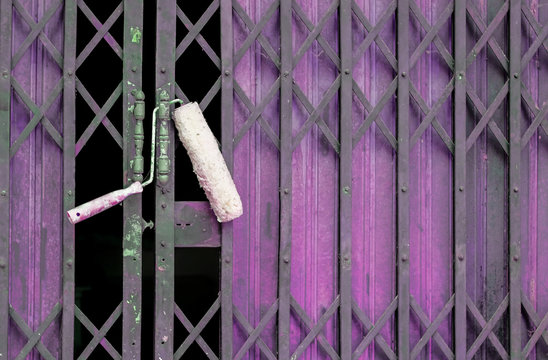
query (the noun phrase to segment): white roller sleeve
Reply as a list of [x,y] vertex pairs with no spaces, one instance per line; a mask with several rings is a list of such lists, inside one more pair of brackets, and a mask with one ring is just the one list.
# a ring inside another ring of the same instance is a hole
[[180,138],[190,158],[196,175],[201,186],[204,190],[218,221],[223,222],[231,221],[243,214],[242,203],[233,180],[218,146],[217,141],[207,124],[198,104],[194,102],[183,105],[174,111],[174,121]]

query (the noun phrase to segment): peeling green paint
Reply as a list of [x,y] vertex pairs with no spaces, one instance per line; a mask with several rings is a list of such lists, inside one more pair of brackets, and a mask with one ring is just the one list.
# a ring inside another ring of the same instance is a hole
[[139,27],[131,27],[130,30],[131,35],[132,39],[131,41],[134,43],[140,43],[141,39],[141,35],[142,35],[140,30]]
[[141,318],[141,314],[139,311],[136,315],[135,321],[136,323],[140,323]]
[[124,249],[123,251],[123,255],[124,257],[129,256],[135,256],[137,255],[137,251],[134,249]]

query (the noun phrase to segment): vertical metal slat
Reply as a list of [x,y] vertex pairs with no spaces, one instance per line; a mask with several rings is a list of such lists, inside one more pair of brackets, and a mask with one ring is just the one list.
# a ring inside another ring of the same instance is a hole
[[9,230],[10,222],[9,218],[10,200],[10,118],[11,82],[10,78],[11,60],[12,14],[12,2],[10,0],[0,2],[0,55],[0,107],[0,357],[7,357],[9,324]]
[[455,80],[455,88],[453,112],[453,122],[455,149],[453,163],[453,202],[454,210],[453,214],[454,226],[454,278],[455,300],[454,334],[455,359],[460,360],[466,359],[466,190],[465,186],[466,181],[466,75],[466,2],[457,0],[455,4],[454,23],[454,33],[460,36],[454,36]]
[[509,17],[510,34],[509,47],[510,66],[509,71],[510,82],[509,95],[510,148],[509,159],[509,256],[510,272],[509,277],[510,305],[510,359],[521,359],[521,328],[522,324],[521,313],[521,280],[520,257],[520,241],[521,221],[519,189],[520,185],[520,166],[521,144],[520,116],[521,104],[521,0],[510,0]]
[[409,273],[409,158],[409,68],[409,44],[408,40],[409,22],[409,0],[398,0],[397,15],[397,48],[398,70],[397,111],[397,135],[398,139],[397,158],[397,263],[398,320],[397,329],[398,359],[403,360],[409,359],[409,308],[410,304]]
[[[142,194],[137,194],[127,198],[124,202],[123,217],[123,280],[122,335],[122,359],[140,359],[141,335],[142,281],[142,230],[143,226],[142,215]],[[125,187],[129,185],[134,173],[129,163],[133,160],[135,153],[135,143],[134,139],[135,117],[129,109],[130,104],[134,104],[135,97],[131,94],[131,90],[140,90],[142,86],[142,52],[143,4],[142,0],[124,0],[124,19],[123,70],[123,99],[125,99],[123,114],[123,165],[123,182]]]
[[290,298],[291,264],[292,218],[292,90],[292,5],[292,0],[281,0],[280,5],[281,66],[280,115],[280,186],[280,234],[278,280],[279,311],[278,316],[278,353],[279,359],[290,359]]
[[340,151],[339,198],[339,251],[340,255],[339,262],[340,292],[341,296],[340,313],[340,348],[342,360],[350,360],[352,353],[352,312],[351,307],[352,285],[351,270],[352,226],[352,197],[351,193],[352,185],[352,66],[352,25],[351,0],[341,0],[340,7],[339,33],[342,76],[340,94],[340,139],[341,147]]
[[[156,231],[155,242],[155,318],[154,355],[156,359],[169,360],[173,358],[174,292],[174,228],[173,224],[174,214],[174,172],[171,165],[169,180],[165,185],[159,186],[156,177],[155,208],[155,227]],[[174,97],[175,72],[176,20],[176,1],[170,0],[157,0],[156,50],[156,102],[158,107],[160,93],[165,89],[170,98]],[[169,144],[167,154],[173,166],[174,163],[174,131],[172,121],[167,121],[167,128],[169,132]],[[162,127],[162,120],[158,119],[157,129],[159,134]],[[160,144],[157,136],[157,150]],[[158,157],[156,161],[159,167]]]
[[[77,7],[77,0],[65,0],[64,42],[64,59],[63,70],[64,80],[63,103],[63,183],[64,213],[74,207],[75,203],[75,115],[75,86]],[[62,360],[74,359],[74,301],[75,279],[74,265],[75,253],[75,239],[74,226],[69,222],[67,217],[63,216],[63,290],[62,335]]]
[[[221,0],[220,6],[221,18],[221,66],[222,72],[221,95],[221,134],[222,150],[225,161],[230,171],[233,173],[233,139],[234,135],[233,118],[233,34],[232,20],[232,0]],[[233,356],[233,299],[232,292],[233,266],[232,262],[233,258],[233,249],[232,245],[233,237],[233,222],[222,224],[221,262],[221,359],[231,360]]]

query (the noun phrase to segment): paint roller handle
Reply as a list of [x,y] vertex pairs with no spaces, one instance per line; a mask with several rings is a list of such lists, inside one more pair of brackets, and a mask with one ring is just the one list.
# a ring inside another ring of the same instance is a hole
[[143,189],[141,182],[135,182],[125,189],[117,190],[90,201],[66,212],[70,223],[75,224],[89,218],[120,203],[129,196],[134,194],[141,193]]

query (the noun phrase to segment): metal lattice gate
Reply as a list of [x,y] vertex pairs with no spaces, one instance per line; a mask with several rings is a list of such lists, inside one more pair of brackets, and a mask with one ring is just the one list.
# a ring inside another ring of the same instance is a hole
[[[0,0],[0,358],[84,359],[101,357],[139,359],[145,344],[153,343],[154,359],[182,359],[196,343],[207,359],[283,359],[548,358],[548,287],[544,278],[548,208],[548,5],[546,0],[431,1],[423,0],[214,0],[198,7],[200,14],[190,16],[184,1],[160,0],[149,6],[141,0],[125,0],[105,6],[101,17],[86,0]],[[75,255],[81,238],[63,214],[75,205],[78,159],[104,180],[112,168],[121,186],[144,177],[150,107],[143,111],[145,101],[165,106],[173,98],[198,101],[212,127],[220,128],[222,150],[244,202],[244,217],[219,227],[205,202],[187,200],[181,181],[190,173],[175,173],[176,138],[167,111],[159,113],[158,177],[154,187],[154,228],[143,219],[143,194],[127,198],[120,217],[122,252],[118,259],[123,277],[120,293],[104,296],[114,301],[102,325],[79,308]],[[193,322],[187,310],[175,301],[175,252],[204,247],[219,249],[219,294]],[[154,292],[143,292],[143,237],[154,235]],[[93,143],[114,147],[122,162],[97,162],[84,150]],[[107,66],[113,68],[99,95],[89,90],[88,82]],[[204,330],[220,313],[218,346],[206,341]],[[154,64],[143,62],[143,41],[150,32],[155,46]],[[154,318],[153,338],[143,335],[142,317]],[[78,332],[89,332],[90,342],[74,347]],[[154,296],[154,306],[146,315],[143,301]],[[121,322],[121,334],[115,339],[106,335]],[[154,72],[153,86],[142,85],[147,73]],[[115,60],[94,57],[100,47]],[[205,33],[208,25],[220,29],[213,38]],[[151,15],[156,17],[156,27],[143,23]],[[182,324],[184,337],[173,333]],[[84,40],[83,23],[91,29]]]

